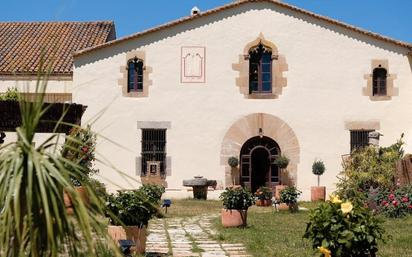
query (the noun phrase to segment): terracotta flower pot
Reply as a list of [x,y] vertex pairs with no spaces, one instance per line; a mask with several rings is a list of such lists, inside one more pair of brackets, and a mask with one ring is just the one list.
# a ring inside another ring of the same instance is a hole
[[326,187],[322,186],[313,186],[315,187],[311,187],[311,201],[325,201],[326,193]]
[[285,211],[289,210],[289,206],[288,205],[284,203],[280,203],[277,208],[278,208],[279,211]]
[[[85,205],[89,205],[90,202],[88,194],[87,189],[86,187],[81,186],[75,188],[81,199]],[[65,191],[63,195],[64,203],[66,208],[67,214],[72,215],[74,210],[72,204],[73,206],[72,200],[68,194]]]
[[221,214],[221,219],[223,227],[235,227],[246,226],[247,224],[247,210],[232,210],[222,209]]
[[266,207],[271,206],[272,202],[271,200],[267,200],[261,199],[263,200],[257,200],[256,202],[256,206]]
[[131,250],[136,253],[145,253],[147,234],[146,229],[145,227],[133,226],[124,226],[126,227],[118,226],[108,226],[108,233],[117,244],[119,240],[132,240],[135,244],[135,248],[134,246]]

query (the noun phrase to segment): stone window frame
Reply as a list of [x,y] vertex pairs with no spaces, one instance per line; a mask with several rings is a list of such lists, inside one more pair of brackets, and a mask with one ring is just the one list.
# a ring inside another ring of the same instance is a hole
[[[370,101],[380,101],[391,100],[393,96],[399,96],[399,89],[394,87],[394,81],[397,77],[397,75],[395,74],[390,73],[389,67],[389,63],[387,59],[373,59],[371,62],[371,73],[367,74],[364,75],[364,79],[368,82],[367,83],[365,88],[364,86],[362,92],[363,96],[369,96]],[[373,71],[377,68],[382,68],[386,69],[387,73],[386,90],[386,95],[373,95]]]
[[[122,78],[118,80],[118,84],[122,89],[122,95],[125,97],[148,97],[149,93],[149,86],[151,86],[152,82],[149,78],[149,76],[152,72],[152,68],[146,65],[146,55],[144,51],[133,51],[126,53],[125,58],[126,56],[125,65],[120,66],[120,71],[122,75]],[[135,92],[137,91],[129,92],[128,91],[128,64],[130,60],[134,59],[135,58],[139,59],[143,61],[143,91]]]
[[[279,52],[277,46],[268,40],[266,40],[262,33],[254,40],[246,45],[243,50],[243,54],[239,55],[238,63],[232,64],[233,70],[240,72],[236,80],[236,84],[239,88],[240,93],[244,95],[245,98],[250,99],[275,99],[279,97],[282,93],[283,87],[287,87],[287,80],[284,76],[284,72],[288,70],[288,66],[286,62],[286,58],[282,55],[279,55]],[[272,93],[254,94],[249,94],[249,50],[253,47],[258,45],[260,43],[272,49]]]
[[[374,119],[370,119],[372,120],[350,120],[344,121],[344,129],[350,133],[353,131],[379,131],[381,128],[380,120]],[[351,144],[348,145],[351,146]]]

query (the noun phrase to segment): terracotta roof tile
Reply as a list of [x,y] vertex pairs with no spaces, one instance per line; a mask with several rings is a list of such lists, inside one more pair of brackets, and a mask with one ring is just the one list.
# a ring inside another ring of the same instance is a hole
[[38,72],[42,57],[43,55],[44,65],[50,69],[51,75],[72,75],[73,53],[82,49],[93,47],[107,42],[115,38],[115,32],[114,23],[110,21],[99,21],[97,22],[0,22],[0,75],[32,75]]
[[100,45],[95,46],[78,51],[74,53],[74,57],[80,55],[93,51],[97,49],[103,48],[122,42],[132,39],[138,38],[145,35],[162,30],[187,22],[219,12],[225,10],[233,8],[247,3],[260,2],[268,2],[287,9],[310,16],[315,18],[356,32],[373,38],[407,48],[412,50],[412,44],[394,39],[369,31],[359,28],[337,20],[324,16],[316,14],[311,12],[283,2],[279,0],[238,0],[231,3],[209,10],[205,12],[201,12],[200,14],[188,16],[147,30],[142,32],[137,33]]

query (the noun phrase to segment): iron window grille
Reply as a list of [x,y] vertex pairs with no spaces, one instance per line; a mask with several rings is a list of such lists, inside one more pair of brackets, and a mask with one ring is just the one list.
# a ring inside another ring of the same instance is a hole
[[128,92],[143,92],[143,72],[144,68],[143,64],[143,60],[141,60],[136,57],[130,60],[129,60],[127,68],[128,70]]
[[142,146],[142,150],[141,154],[142,158],[142,173],[141,171],[142,176],[147,176],[147,161],[155,161],[160,163],[160,175],[165,177],[166,165],[166,129],[142,129],[142,141],[141,139]]
[[249,50],[249,94],[272,93],[272,49],[263,45],[261,42],[258,46],[254,47]]
[[375,130],[351,130],[350,133],[350,140],[351,152],[352,152],[357,149],[359,149],[365,147],[369,145],[369,133]]

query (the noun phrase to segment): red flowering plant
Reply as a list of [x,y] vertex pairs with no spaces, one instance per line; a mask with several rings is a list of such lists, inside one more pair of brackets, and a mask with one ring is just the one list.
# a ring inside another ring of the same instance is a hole
[[66,163],[66,168],[74,167],[79,168],[84,172],[81,177],[77,177],[72,176],[71,180],[74,186],[81,186],[83,181],[90,180],[90,176],[94,174],[98,173],[98,170],[93,168],[93,163],[95,160],[96,136],[91,130],[90,125],[85,128],[76,127],[72,128],[68,136],[67,136],[61,152],[64,157],[70,161]]
[[409,214],[412,214],[412,185],[408,185],[406,186],[399,186],[391,190],[386,190],[381,192],[376,196],[376,200],[378,207],[378,211],[386,216],[394,218],[403,217]]

